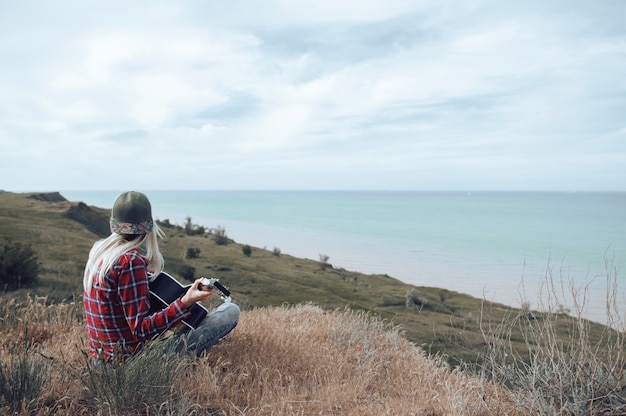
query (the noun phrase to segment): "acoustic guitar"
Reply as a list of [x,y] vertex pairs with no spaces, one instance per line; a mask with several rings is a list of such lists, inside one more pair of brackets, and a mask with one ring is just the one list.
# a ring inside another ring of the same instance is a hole
[[[150,301],[150,314],[160,311],[185,294],[191,284],[184,286],[170,275],[165,272],[161,273],[149,281]],[[190,315],[184,318],[181,323],[185,325],[189,329],[195,330],[203,319],[209,312],[205,307],[198,303],[195,303],[189,307]],[[218,279],[210,278],[204,278],[200,286],[200,290],[209,290],[214,287],[222,299],[226,302],[231,302],[230,291],[220,283]]]

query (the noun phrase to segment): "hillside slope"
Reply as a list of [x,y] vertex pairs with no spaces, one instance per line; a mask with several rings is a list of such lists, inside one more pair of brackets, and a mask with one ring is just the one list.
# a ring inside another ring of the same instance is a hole
[[[191,271],[196,276],[216,277],[233,291],[233,298],[244,310],[267,306],[294,305],[311,302],[327,310],[348,308],[366,311],[400,327],[408,339],[432,352],[445,354],[452,364],[460,360],[473,363],[486,344],[482,329],[500,323],[519,314],[518,310],[444,289],[412,286],[386,275],[369,275],[347,270],[321,266],[319,262],[282,254],[278,256],[272,251],[253,247],[250,256],[243,255],[243,243],[232,242],[226,245],[216,244],[212,234],[187,235],[183,227],[174,224],[184,219],[161,219],[160,223],[168,238],[160,244],[166,261],[166,270],[180,279]],[[81,202],[69,202],[58,193],[38,194],[20,194],[0,192],[0,237],[30,244],[37,253],[41,264],[40,282],[36,285],[1,295],[23,299],[28,294],[43,296],[54,302],[81,296],[83,267],[93,242],[108,234],[108,210],[88,206]],[[527,354],[527,348],[520,333],[513,327],[511,341],[521,354]],[[195,258],[187,258],[188,249],[194,249],[199,255]],[[595,325],[596,331],[601,331],[601,325]]]
[[[171,274],[217,277],[231,288],[234,300],[244,308],[238,328],[199,360],[162,354],[162,348],[149,348],[130,362],[98,371],[85,356],[86,339],[81,298],[81,274],[92,241],[105,235],[109,211],[66,200],[59,194],[13,194],[0,192],[0,236],[32,245],[39,257],[42,272],[38,284],[0,295],[0,413],[23,415],[125,414],[164,415],[187,414],[209,415],[226,414],[274,415],[314,414],[359,415],[364,414],[413,415],[497,415],[526,414],[617,415],[626,412],[626,333],[553,311],[543,314],[512,309],[442,289],[411,286],[385,275],[367,275],[250,247],[237,243],[217,244],[215,229],[192,236],[166,219],[160,221],[169,236],[161,245]],[[206,306],[219,302],[215,297]]]

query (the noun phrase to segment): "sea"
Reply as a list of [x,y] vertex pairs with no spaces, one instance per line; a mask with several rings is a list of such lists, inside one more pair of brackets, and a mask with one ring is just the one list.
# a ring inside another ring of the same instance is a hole
[[[614,325],[615,317],[623,319],[626,308],[626,192],[545,192],[361,191],[225,191],[221,190],[183,191],[144,191],[151,201],[155,218],[184,226],[188,217],[196,224],[211,228],[223,227],[228,237],[238,242],[303,258],[318,260],[325,255],[333,267],[370,274],[385,274],[412,285],[443,288],[515,307],[528,306],[535,310],[556,309],[582,315],[597,322]],[[66,199],[104,208],[111,208],[120,191],[63,191]]]

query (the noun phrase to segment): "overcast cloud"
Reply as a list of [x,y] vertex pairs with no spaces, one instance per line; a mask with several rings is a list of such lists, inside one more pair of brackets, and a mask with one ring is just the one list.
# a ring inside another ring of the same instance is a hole
[[626,190],[626,3],[622,0],[474,1],[416,0],[130,1],[3,1],[0,6],[0,190],[137,189],[289,189]]

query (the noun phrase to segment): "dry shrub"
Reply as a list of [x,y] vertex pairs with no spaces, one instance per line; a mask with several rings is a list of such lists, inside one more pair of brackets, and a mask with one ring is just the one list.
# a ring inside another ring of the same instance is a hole
[[[593,334],[591,322],[585,319],[589,295],[588,283],[578,289],[571,281],[568,286],[561,277],[560,281],[555,279],[550,268],[546,274],[545,290],[540,302],[541,314],[521,313],[492,327],[482,328],[487,348],[483,356],[482,374],[491,380],[507,386],[513,394],[518,407],[528,414],[547,415],[626,415],[626,320],[620,314],[621,304],[617,295],[617,272],[607,265],[606,325],[600,334]],[[514,326],[520,328],[529,355],[522,357],[511,345],[511,330]],[[571,312],[571,317],[563,312]],[[572,308],[563,306],[570,304]]]

